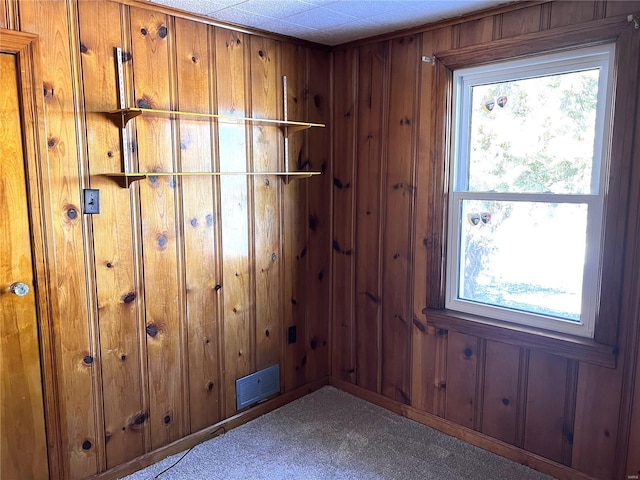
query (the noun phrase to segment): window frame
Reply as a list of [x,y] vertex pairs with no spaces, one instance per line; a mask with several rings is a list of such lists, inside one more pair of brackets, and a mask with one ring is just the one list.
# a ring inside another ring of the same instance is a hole
[[[525,349],[533,347],[574,360],[610,368],[616,368],[619,352],[618,343],[628,350],[630,325],[635,317],[630,303],[629,279],[633,272],[625,268],[625,260],[635,258],[633,246],[640,241],[634,230],[627,231],[627,225],[637,225],[637,208],[629,203],[630,199],[640,197],[640,182],[631,183],[640,173],[631,167],[635,163],[634,140],[636,133],[636,112],[639,41],[628,15],[617,15],[587,22],[543,30],[468,46],[430,52],[427,44],[423,48],[424,53],[433,55],[431,65],[423,63],[422,72],[433,83],[429,115],[432,119],[428,128],[432,142],[428,154],[433,184],[436,191],[429,201],[426,222],[428,230],[423,241],[427,261],[425,306],[422,311],[429,326],[444,334],[449,331],[472,335],[481,339],[505,342]],[[593,339],[512,324],[486,317],[472,319],[470,315],[444,309],[446,248],[446,203],[448,196],[448,170],[451,122],[451,86],[453,70],[503,60],[513,59],[615,41],[614,82],[616,97],[612,126],[612,139],[610,177],[606,185],[602,283],[600,303]]]
[[[445,307],[454,311],[497,319],[505,322],[590,338],[594,336],[596,319],[600,296],[599,280],[601,275],[604,199],[608,174],[613,96],[615,43],[603,44],[554,53],[543,53],[523,59],[508,60],[452,70],[452,136],[447,232],[447,252],[445,287]],[[471,91],[474,86],[513,80],[553,75],[599,68],[599,85],[595,132],[594,157],[590,192],[579,194],[492,192],[468,191],[469,173],[471,118]],[[463,200],[526,201],[530,202],[567,204],[574,203],[586,204],[588,209],[586,238],[587,248],[583,280],[581,317],[579,322],[567,321],[532,312],[526,312],[495,305],[485,304],[462,298],[459,293],[463,242],[461,237],[462,213]]]

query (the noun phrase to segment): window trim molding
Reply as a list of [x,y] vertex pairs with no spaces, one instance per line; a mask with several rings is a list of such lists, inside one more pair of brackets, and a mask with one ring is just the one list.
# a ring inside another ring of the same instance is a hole
[[[498,319],[502,321],[593,339],[595,332],[595,320],[600,300],[599,281],[603,254],[601,246],[604,221],[603,210],[608,167],[611,137],[611,102],[614,78],[615,42],[608,42],[603,44],[550,53],[543,53],[525,58],[501,60],[490,64],[462,68],[452,71],[452,96],[453,102],[450,114],[452,118],[449,193],[447,215],[451,221],[447,222],[447,248],[450,253],[446,261],[445,308],[474,315]],[[596,138],[590,183],[591,190],[577,194],[561,193],[515,192],[492,192],[471,190],[468,185],[470,146],[469,134],[471,122],[471,90],[475,85],[495,84],[500,82],[579,71],[598,69],[600,82],[595,130]],[[459,290],[461,283],[460,263],[463,259],[460,217],[463,200],[486,200],[541,203],[584,204],[588,209],[586,239],[587,248],[581,295],[581,315],[577,322],[559,319],[533,310],[519,310],[499,304],[485,304],[470,298],[463,298]]]
[[[605,185],[605,205],[603,225],[603,259],[601,299],[595,323],[595,332],[593,340],[534,329],[526,333],[540,339],[535,345],[542,348],[547,344],[554,345],[553,351],[558,351],[557,341],[572,343],[577,339],[587,340],[594,345],[616,349],[621,320],[621,295],[624,266],[625,226],[627,216],[632,149],[629,139],[632,135],[633,123],[632,106],[624,104],[623,97],[632,93],[628,81],[620,80],[619,69],[624,67],[623,55],[625,51],[618,40],[624,30],[632,27],[625,14],[614,17],[562,27],[435,53],[435,80],[443,91],[436,100],[437,120],[434,125],[433,136],[442,139],[433,149],[433,165],[440,170],[438,183],[443,195],[437,195],[432,207],[434,220],[439,220],[430,243],[432,261],[427,274],[430,279],[424,313],[430,312],[426,322],[445,329],[447,322],[457,320],[471,324],[465,314],[452,314],[444,309],[446,261],[447,217],[451,141],[453,137],[450,130],[453,114],[451,110],[453,70],[506,60],[607,43],[616,43],[613,78],[613,90],[617,92],[612,124],[610,159],[612,176]],[[597,364],[616,365],[610,360],[604,360],[590,347],[579,352],[569,353],[570,357]],[[496,320],[496,326],[485,333],[494,339],[497,327],[512,335],[514,329]],[[440,310],[443,315],[433,315]],[[480,319],[492,323],[492,319]]]
[[552,331],[547,331],[524,325],[505,322],[472,314],[445,309],[435,309],[425,308],[422,313],[426,315],[428,324],[446,331],[453,331],[505,343],[524,348],[533,348],[571,359],[614,369],[617,365],[618,347],[597,343],[593,339]]

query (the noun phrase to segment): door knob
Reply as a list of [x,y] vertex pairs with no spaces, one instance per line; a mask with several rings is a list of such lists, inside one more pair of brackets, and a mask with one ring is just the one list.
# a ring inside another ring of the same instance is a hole
[[19,282],[14,282],[9,286],[8,291],[18,296],[23,296],[27,295],[29,291],[29,287],[25,283]]

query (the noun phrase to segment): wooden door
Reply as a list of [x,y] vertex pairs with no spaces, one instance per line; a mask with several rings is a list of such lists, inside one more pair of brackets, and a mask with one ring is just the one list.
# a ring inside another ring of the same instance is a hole
[[0,95],[0,438],[0,479],[48,479],[47,456],[37,312],[30,226],[21,122],[19,75],[16,54],[0,53],[0,83],[2,87]]

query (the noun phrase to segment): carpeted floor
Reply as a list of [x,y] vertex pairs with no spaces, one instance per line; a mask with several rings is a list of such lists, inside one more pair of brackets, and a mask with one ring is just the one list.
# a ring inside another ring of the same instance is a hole
[[[288,479],[305,480],[309,479],[430,480],[540,480],[553,478],[526,467],[480,449],[331,387],[323,388],[268,414],[197,446],[175,466],[159,476],[158,480],[197,479],[217,480],[222,479],[265,480]],[[182,452],[125,478],[129,480],[145,480],[152,479],[180,458]]]

